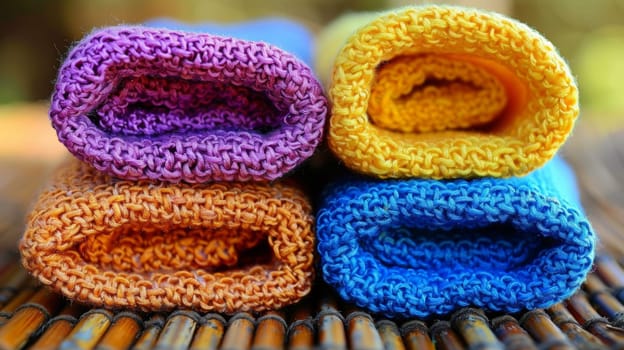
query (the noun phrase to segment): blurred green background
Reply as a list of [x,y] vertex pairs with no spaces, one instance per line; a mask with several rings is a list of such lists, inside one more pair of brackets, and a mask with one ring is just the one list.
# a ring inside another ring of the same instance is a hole
[[[0,10],[0,104],[24,101],[48,100],[60,61],[70,45],[94,27],[125,23],[138,23],[154,17],[170,17],[190,22],[213,21],[221,22],[236,21],[265,16],[283,16],[300,21],[315,31],[340,14],[349,11],[379,10],[423,1],[383,0],[266,0],[262,1],[242,0],[209,1],[205,0],[188,0],[182,1],[160,0],[24,0],[20,1],[1,1]],[[513,1],[501,0],[462,0],[450,2],[492,9],[519,19],[535,28],[552,41],[569,62],[580,83],[582,108],[605,119],[619,119],[624,113],[624,100],[620,88],[624,80],[624,0],[517,0]]]

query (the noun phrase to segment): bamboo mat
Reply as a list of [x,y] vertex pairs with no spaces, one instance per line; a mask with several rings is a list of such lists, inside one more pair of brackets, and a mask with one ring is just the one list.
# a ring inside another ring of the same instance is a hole
[[126,311],[113,312],[105,309],[92,309],[66,300],[42,287],[37,287],[21,268],[14,257],[4,258],[0,267],[0,349],[7,349],[219,349],[328,349],[525,349],[624,349],[624,268],[612,257],[603,253],[597,260],[595,270],[588,278],[583,289],[566,301],[544,310],[533,310],[522,314],[508,315],[486,315],[480,309],[464,308],[442,320],[409,320],[398,322],[372,316],[365,312],[341,303],[323,289],[317,289],[315,296],[288,309],[256,315],[241,313],[228,316],[216,314],[199,314],[193,311],[177,311],[167,314],[143,314]]
[[[581,185],[584,206],[601,240],[595,268],[580,291],[568,300],[547,309],[509,315],[485,313],[479,309],[466,308],[441,319],[426,320],[391,320],[380,318],[343,303],[329,292],[329,288],[318,284],[313,295],[302,302],[284,310],[254,315],[243,313],[232,315],[202,314],[192,311],[177,311],[166,314],[144,314],[121,310],[90,309],[86,306],[70,302],[38,285],[24,272],[19,263],[19,257],[5,240],[18,236],[20,232],[4,233],[5,241],[0,250],[0,349],[246,349],[265,350],[286,348],[299,350],[308,349],[338,350],[343,349],[588,349],[624,349],[624,130],[596,136],[589,133],[577,132],[565,150],[565,155],[575,168]],[[6,207],[12,211],[0,218],[13,217],[20,211],[13,200]],[[19,225],[0,225],[0,231],[18,230]]]

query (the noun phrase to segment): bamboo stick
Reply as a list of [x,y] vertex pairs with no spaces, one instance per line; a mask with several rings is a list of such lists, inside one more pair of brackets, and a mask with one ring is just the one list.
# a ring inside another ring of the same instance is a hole
[[127,349],[134,343],[141,331],[143,326],[143,320],[137,315],[127,311],[125,312],[121,312],[115,315],[109,329],[106,332],[102,339],[100,340],[95,349],[100,350]]
[[346,319],[347,324],[350,347],[352,349],[383,350],[384,348],[383,343],[380,336],[370,315],[360,311],[354,311],[349,314]]
[[81,316],[78,322],[67,337],[61,344],[59,349],[64,350],[82,350],[93,349],[109,328],[113,319],[113,315],[110,311],[102,309],[92,309]]
[[71,331],[78,320],[79,315],[83,312],[83,307],[75,302],[64,307],[62,311],[56,316],[48,321],[41,336],[39,336],[35,343],[29,347],[29,350],[53,350],[58,348],[61,343]]
[[520,325],[516,319],[509,315],[503,315],[492,320],[492,326],[496,335],[504,344],[507,350],[537,350],[537,348],[530,336]]
[[520,320],[520,324],[526,329],[531,336],[537,340],[540,345],[540,348],[551,350],[571,350],[575,349],[563,332],[555,325],[547,314],[542,309],[538,309],[525,313],[524,315]]
[[165,322],[165,318],[161,314],[152,315],[148,321],[144,323],[143,331],[131,349],[135,350],[148,350],[153,348],[157,340],[163,326]]
[[24,346],[31,336],[53,315],[58,311],[62,305],[63,301],[59,295],[51,292],[45,288],[41,288],[30,298],[28,302],[17,309],[12,318],[0,327],[0,349],[18,349]]
[[624,305],[616,298],[612,295],[606,285],[596,276],[590,274],[585,281],[585,288],[590,295],[590,301],[597,309],[599,313],[609,318],[612,325],[620,328],[624,328]]
[[270,349],[280,350],[284,348],[286,337],[287,324],[286,323],[283,312],[279,312],[271,311],[273,312],[268,312],[257,320],[257,325],[251,349],[254,350],[272,350]]
[[30,299],[37,289],[33,287],[24,287],[0,309],[0,325],[5,324],[6,320],[13,316],[13,314],[17,308],[23,304],[29,299]]
[[315,332],[309,299],[305,299],[303,303],[296,305],[293,314],[289,328],[288,335],[288,350],[311,350],[314,346],[314,334]]
[[196,332],[189,350],[198,350],[202,349],[207,350],[214,350],[218,349],[224,334],[226,321],[221,315],[212,313],[206,315],[203,317],[199,327]]
[[342,315],[337,310],[335,300],[331,297],[327,297],[322,300],[319,314],[318,315],[318,325],[319,333],[318,338],[319,346],[324,349],[339,350],[347,350],[347,343],[344,324]]
[[405,346],[401,337],[400,331],[395,323],[389,320],[381,320],[376,323],[377,329],[383,345],[383,348],[389,350],[406,350]]
[[250,347],[254,333],[254,318],[250,315],[246,313],[238,313],[231,318],[222,343],[221,350],[246,350]]
[[595,348],[598,346],[604,346],[604,343],[598,338],[581,327],[581,326],[572,315],[565,307],[562,303],[558,303],[546,310],[555,324],[559,327],[572,343],[574,345],[578,348],[583,348],[588,349]]
[[614,346],[617,344],[624,344],[624,332],[611,326],[606,319],[599,314],[591,305],[585,293],[581,292],[578,292],[566,301],[566,304],[571,313],[579,322],[584,328],[597,337],[606,344]]
[[459,310],[451,316],[451,323],[453,327],[463,337],[470,349],[493,350],[503,350],[504,346],[497,338],[490,328],[489,325],[489,321],[483,312],[479,309],[467,308]]
[[432,350],[435,348],[432,340],[429,335],[429,331],[426,325],[422,322],[417,320],[413,320],[406,323],[402,325],[401,330],[406,348],[409,350],[417,350],[421,349],[426,350]]
[[176,311],[169,316],[155,344],[154,349],[164,350],[187,349],[191,342],[200,317],[196,312],[190,311]]
[[446,321],[436,321],[431,327],[431,334],[435,344],[436,349],[443,350],[460,350],[466,348],[460,337],[452,328],[450,322]]
[[599,256],[595,259],[595,263],[596,272],[607,285],[615,290],[615,296],[620,302],[624,303],[624,269],[609,255],[604,254]]

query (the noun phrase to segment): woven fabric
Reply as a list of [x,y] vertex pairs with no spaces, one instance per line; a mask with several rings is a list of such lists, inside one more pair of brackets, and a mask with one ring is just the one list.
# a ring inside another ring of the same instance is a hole
[[322,137],[327,105],[322,89],[311,70],[292,55],[268,44],[206,34],[134,26],[120,26],[101,29],[86,37],[72,49],[60,70],[51,102],[50,116],[60,141],[78,158],[111,175],[130,180],[149,179],[178,182],[273,180],[293,169],[312,154]]
[[188,32],[210,33],[214,35],[224,36],[256,42],[264,42],[273,45],[294,55],[308,65],[312,64],[313,56],[314,42],[312,34],[303,26],[295,22],[286,19],[275,17],[269,17],[241,22],[227,23],[193,23],[183,22],[169,18],[159,18],[147,21],[143,24],[148,27],[173,29]]
[[496,311],[512,312],[549,306],[571,295],[582,283],[591,266],[594,255],[595,236],[578,202],[572,172],[561,159],[555,158],[544,167],[525,177],[504,179],[490,178],[440,181],[424,179],[394,180],[373,180],[357,179],[335,184],[327,189],[317,217],[318,250],[324,279],[345,299],[371,311],[393,317],[426,317],[436,314],[445,314],[463,306],[472,305]]
[[23,263],[27,270],[41,281],[71,299],[109,308],[123,307],[149,311],[185,308],[201,311],[231,312],[276,309],[295,302],[308,293],[312,286],[314,249],[313,218],[309,202],[303,194],[291,185],[280,183],[215,183],[204,185],[177,184],[144,181],[136,182],[117,180],[98,172],[82,162],[73,160],[59,169],[50,187],[44,190],[32,211],[20,248]]
[[[317,43],[319,55],[317,69],[332,67],[332,71],[319,71],[321,75],[333,75],[328,90],[332,108],[328,136],[329,146],[348,167],[359,172],[383,178],[423,177],[436,179],[476,177],[506,177],[526,174],[544,164],[551,159],[570,133],[578,114],[578,89],[568,66],[550,42],[526,25],[500,15],[479,10],[448,6],[423,6],[402,8],[371,19],[371,14],[362,14],[362,24],[354,14],[329,27]],[[333,61],[331,47],[342,47]]]

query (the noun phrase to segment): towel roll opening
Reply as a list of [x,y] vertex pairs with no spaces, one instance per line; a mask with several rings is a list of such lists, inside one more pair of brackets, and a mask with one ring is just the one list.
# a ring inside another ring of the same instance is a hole
[[118,272],[131,272],[148,274],[154,272],[170,272],[198,269],[213,273],[247,268],[251,265],[276,263],[275,256],[270,248],[267,233],[248,229],[223,229],[183,228],[164,230],[155,227],[138,230],[127,227],[121,227],[112,232],[88,236],[77,248],[85,262],[93,264],[103,269]]
[[377,257],[380,263],[390,267],[395,267],[425,271],[436,271],[441,275],[448,270],[450,275],[455,271],[471,271],[475,273],[484,271],[508,273],[534,270],[537,261],[553,249],[557,249],[563,243],[552,237],[547,237],[539,233],[519,228],[510,223],[501,223],[484,227],[449,230],[434,230],[402,226],[394,229],[384,229],[376,237],[362,237],[359,242],[361,249]]
[[491,60],[467,55],[454,54],[417,53],[399,55],[387,61],[382,62],[376,69],[367,110],[371,124],[381,129],[404,133],[431,133],[448,131],[491,132],[502,125],[511,123],[511,119],[518,117],[518,111],[526,106],[526,85],[504,65]]
[[89,113],[90,120],[102,130],[116,135],[157,136],[162,134],[203,132],[218,129],[254,132],[262,134],[278,129],[284,122],[285,111],[276,107],[270,97],[263,92],[249,87],[221,82],[211,82],[195,80],[188,80],[176,77],[147,76],[120,78],[118,85],[104,103]]

